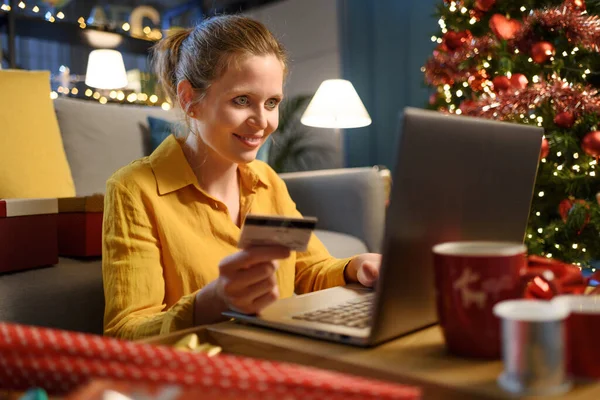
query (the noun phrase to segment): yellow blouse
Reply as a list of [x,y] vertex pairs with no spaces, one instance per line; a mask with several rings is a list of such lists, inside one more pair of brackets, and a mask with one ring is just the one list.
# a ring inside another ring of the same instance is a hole
[[[133,162],[115,173],[107,182],[104,211],[102,265],[106,306],[105,310],[104,329],[106,335],[132,339],[170,332],[190,327],[193,323],[195,293],[218,277],[218,263],[226,256],[239,250],[236,246],[241,230],[229,217],[226,206],[201,189],[177,139],[171,135],[149,156]],[[332,257],[317,237],[313,234],[306,252],[292,254],[288,259],[280,261],[276,274],[281,298],[345,284],[343,272],[350,259],[337,259]],[[248,213],[293,216],[300,215],[288,193],[285,184],[268,165],[260,161],[255,161],[240,167],[240,211],[242,220]]]

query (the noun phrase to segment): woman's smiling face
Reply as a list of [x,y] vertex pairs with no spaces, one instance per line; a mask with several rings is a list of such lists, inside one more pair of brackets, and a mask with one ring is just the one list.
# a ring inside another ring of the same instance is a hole
[[215,153],[225,160],[238,164],[253,161],[260,147],[271,133],[277,129],[279,117],[279,104],[283,97],[284,66],[274,55],[265,56],[248,56],[235,63],[231,63],[222,76],[212,82],[201,101],[194,107],[194,117],[198,125],[200,138]]

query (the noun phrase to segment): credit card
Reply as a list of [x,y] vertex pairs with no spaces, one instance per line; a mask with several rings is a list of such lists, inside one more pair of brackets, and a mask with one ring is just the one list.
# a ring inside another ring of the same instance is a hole
[[238,244],[238,248],[243,248],[255,246],[277,245],[286,247],[293,251],[306,251],[312,232],[315,228],[317,223],[317,218],[313,217],[302,217],[302,218],[250,214],[246,216]]

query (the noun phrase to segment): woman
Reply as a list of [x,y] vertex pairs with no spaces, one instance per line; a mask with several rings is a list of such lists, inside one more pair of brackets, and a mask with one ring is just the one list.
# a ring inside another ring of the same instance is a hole
[[314,234],[305,253],[296,253],[280,247],[247,248],[240,251],[236,246],[245,215],[249,213],[300,216],[283,182],[267,164],[255,160],[258,148],[278,126],[278,107],[283,97],[283,83],[286,70],[286,57],[283,47],[261,23],[242,16],[221,16],[206,20],[194,28],[181,31],[162,40],[155,48],[155,68],[166,93],[185,113],[189,134],[182,138],[169,137],[149,156],[136,161],[116,172],[107,182],[103,228],[103,274],[106,303],[105,318],[105,335],[134,339],[223,320],[221,313],[229,308],[255,314],[279,298],[354,282],[372,286],[378,277],[380,255],[369,253],[346,259],[332,258]]

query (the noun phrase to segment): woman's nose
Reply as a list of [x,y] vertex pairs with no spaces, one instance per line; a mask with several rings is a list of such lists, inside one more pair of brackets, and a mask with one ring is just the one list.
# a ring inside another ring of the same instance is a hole
[[265,110],[261,108],[254,111],[252,115],[248,118],[248,123],[252,126],[258,129],[265,129],[268,125],[267,115]]

